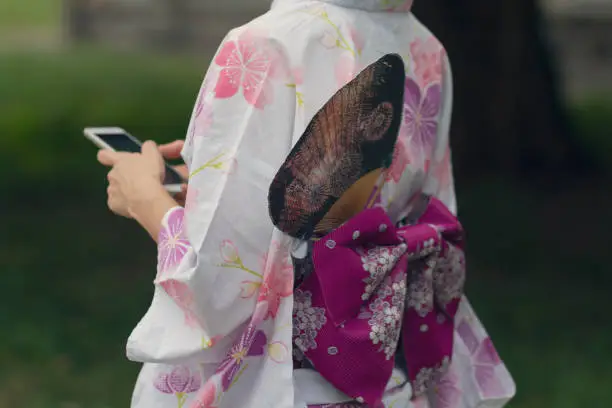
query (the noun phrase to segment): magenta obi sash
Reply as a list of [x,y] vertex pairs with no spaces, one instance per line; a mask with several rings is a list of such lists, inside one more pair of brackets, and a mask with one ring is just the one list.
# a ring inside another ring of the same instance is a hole
[[294,343],[321,375],[342,392],[372,408],[380,408],[383,395],[395,364],[395,356],[400,340],[414,396],[422,395],[446,370],[452,357],[454,320],[462,294],[465,279],[464,242],[463,229],[455,216],[438,199],[432,198],[426,210],[415,224],[397,228],[382,208],[366,209],[313,244],[312,255],[314,270],[295,290],[294,323]]

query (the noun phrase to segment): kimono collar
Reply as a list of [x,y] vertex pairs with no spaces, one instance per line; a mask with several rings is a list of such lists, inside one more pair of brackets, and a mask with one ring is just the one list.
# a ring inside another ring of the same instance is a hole
[[[413,0],[318,0],[322,3],[327,3],[342,7],[358,9],[374,12],[379,12],[383,11],[388,12],[409,12],[413,4]],[[307,0],[273,0],[273,6],[278,4],[287,3],[295,3],[309,1]]]

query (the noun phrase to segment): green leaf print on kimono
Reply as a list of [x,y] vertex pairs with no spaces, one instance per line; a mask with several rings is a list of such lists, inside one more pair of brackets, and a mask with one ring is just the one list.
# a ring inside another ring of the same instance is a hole
[[260,279],[263,279],[263,275],[255,271],[246,267],[243,262],[235,245],[231,240],[223,240],[220,245],[220,252],[224,263],[220,264],[221,267],[238,269],[248,273]]
[[299,107],[304,106],[304,97],[302,92],[297,89],[302,85],[303,81],[303,70],[300,68],[294,68],[292,71],[293,82],[286,84],[287,87],[292,88],[296,90],[296,101]]
[[320,18],[329,25],[329,29],[324,31],[324,32],[320,39],[320,43],[325,47],[330,49],[337,48],[347,51],[354,57],[360,56],[364,46],[364,42],[358,31],[353,27],[348,28],[349,34],[347,38],[343,33],[341,27],[334,23],[330,18],[326,10],[322,8],[318,8],[310,11],[310,13]]
[[193,177],[202,171],[210,168],[218,170],[222,170],[224,165],[226,161],[221,159],[227,154],[222,152],[222,153],[215,155],[214,157],[207,161],[202,165],[198,167],[190,173],[189,177]]
[[[273,243],[270,250],[261,259],[263,275],[245,266],[234,243],[229,240],[224,240],[220,246],[221,257],[225,262],[219,266],[241,270],[255,276],[257,280],[246,280],[241,282],[241,297],[244,299],[252,298],[258,291],[258,304],[263,304],[266,310],[263,316],[264,320],[268,318],[276,318],[282,299],[291,295],[293,290],[293,267],[288,256],[282,257],[283,253],[287,254],[287,250],[278,243]],[[281,259],[276,259],[277,254],[281,254]]]

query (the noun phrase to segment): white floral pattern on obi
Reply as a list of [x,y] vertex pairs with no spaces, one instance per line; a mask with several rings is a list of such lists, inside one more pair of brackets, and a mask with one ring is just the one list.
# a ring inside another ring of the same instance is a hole
[[408,307],[412,307],[420,316],[424,316],[433,310],[434,304],[434,289],[432,284],[433,274],[432,268],[426,265],[425,265],[424,269],[416,270],[409,285],[409,291],[410,295],[407,300]]
[[431,379],[438,380],[443,374],[447,373],[450,363],[450,359],[447,355],[439,366],[433,367],[426,367],[422,369],[417,375],[416,382],[415,381],[413,392],[417,395],[423,394],[426,390],[430,388],[430,383]]
[[319,307],[313,307],[311,300],[312,294],[307,291],[303,291],[298,289],[294,293],[293,329],[294,343],[299,347],[301,351],[305,351],[317,348],[316,338],[318,333],[327,321],[324,309]]
[[445,254],[439,260],[433,277],[435,290],[437,295],[437,299],[444,308],[451,300],[458,299],[462,296],[465,279],[465,253],[451,244],[450,243]]
[[365,319],[369,319],[368,323],[370,327],[370,338],[373,344],[380,344],[379,351],[383,351],[387,360],[391,359],[395,354],[400,336],[401,332],[401,325],[406,295],[406,273],[401,273],[395,276],[388,275],[385,280],[376,293],[376,299],[369,305],[368,309],[362,309],[358,318]]
[[381,282],[391,269],[396,265],[397,261],[406,251],[407,246],[403,244],[391,249],[385,247],[363,248],[356,249],[360,253],[363,265],[363,269],[371,275],[363,279],[366,284],[364,293],[362,295],[363,300],[369,299],[374,291],[379,286]]

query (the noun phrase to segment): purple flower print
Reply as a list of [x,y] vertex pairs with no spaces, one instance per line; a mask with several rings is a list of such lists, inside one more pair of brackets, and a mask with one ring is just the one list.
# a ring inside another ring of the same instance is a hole
[[410,138],[412,145],[421,149],[427,158],[432,153],[436,140],[438,125],[438,115],[440,111],[441,99],[441,88],[439,83],[435,83],[428,86],[423,91],[417,83],[412,78],[407,77],[405,82],[404,103],[404,125],[406,128],[406,133]]
[[185,233],[184,212],[184,208],[175,208],[168,216],[159,234],[158,243],[158,277],[162,276],[171,268],[179,263],[189,249],[190,245]]
[[491,340],[488,336],[481,340],[477,336],[469,322],[464,319],[457,328],[457,332],[462,339],[469,351],[474,369],[474,374],[478,387],[485,397],[493,397],[504,394],[503,386],[496,374],[496,366],[501,365],[501,360]]
[[227,391],[240,371],[246,357],[261,356],[264,354],[267,343],[267,338],[264,332],[260,330],[256,330],[253,325],[248,325],[240,339],[234,345],[229,351],[227,357],[221,363],[218,368],[217,372],[222,374],[222,387],[224,391]]
[[178,403],[178,408],[183,408],[187,395],[188,394],[193,393],[199,390],[201,386],[202,380],[200,373],[195,369],[191,369],[185,366],[177,366],[169,372],[163,372],[158,375],[154,382],[154,387],[161,392],[165,394],[173,394],[177,397]]

